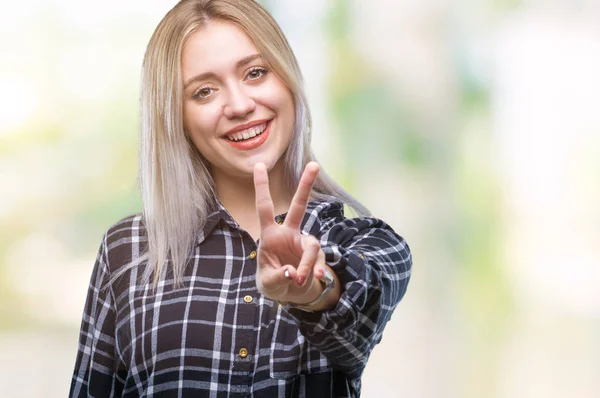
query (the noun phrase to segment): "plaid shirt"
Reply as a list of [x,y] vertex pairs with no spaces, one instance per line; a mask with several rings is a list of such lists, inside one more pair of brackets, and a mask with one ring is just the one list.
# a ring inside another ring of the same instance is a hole
[[[146,238],[141,216],[129,216],[111,227],[104,236],[93,271],[82,320],[78,351],[69,397],[313,397],[360,397],[360,378],[372,349],[381,340],[384,327],[407,289],[412,263],[410,251],[404,240],[382,221],[374,218],[345,218],[341,203],[314,201],[308,204],[301,228],[319,239],[328,264],[336,272],[343,286],[341,298],[334,310],[312,313],[282,306],[258,293],[255,282],[257,242],[236,223],[222,206],[210,216],[190,256],[182,287],[174,287],[172,275],[164,275],[155,291],[150,284],[138,283],[142,267],[134,267],[105,288],[112,275],[144,252]],[[275,217],[279,224],[285,215]]]

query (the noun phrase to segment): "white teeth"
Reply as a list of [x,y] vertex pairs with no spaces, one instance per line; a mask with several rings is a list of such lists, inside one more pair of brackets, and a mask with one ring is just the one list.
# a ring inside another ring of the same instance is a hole
[[266,128],[267,123],[260,124],[261,125],[247,129],[241,132],[236,132],[228,136],[229,140],[236,142],[249,139],[254,137],[263,133]]

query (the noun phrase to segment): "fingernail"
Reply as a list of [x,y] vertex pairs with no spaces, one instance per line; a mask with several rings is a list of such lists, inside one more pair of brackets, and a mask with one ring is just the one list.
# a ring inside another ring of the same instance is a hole
[[302,276],[301,276],[297,278],[297,282],[299,286],[302,286],[305,280],[306,279]]
[[285,278],[288,279],[290,278],[289,270],[286,269],[284,273]]

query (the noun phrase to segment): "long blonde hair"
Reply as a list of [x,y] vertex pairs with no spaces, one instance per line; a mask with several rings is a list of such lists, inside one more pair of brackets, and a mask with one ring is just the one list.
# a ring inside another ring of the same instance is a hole
[[[284,157],[284,183],[288,189],[295,191],[305,164],[315,159],[310,147],[311,137],[311,119],[302,83],[302,75],[297,61],[282,31],[269,13],[253,0],[182,0],[163,18],[150,39],[143,62],[141,84],[141,144],[139,156],[139,180],[143,205],[143,221],[147,232],[148,250],[141,258],[134,260],[133,265],[148,261],[141,279],[148,283],[152,275],[155,288],[170,259],[176,285],[181,283],[188,257],[209,214],[217,208],[214,184],[205,162],[183,129],[183,90],[181,67],[182,49],[187,38],[211,20],[223,20],[237,25],[251,38],[270,69],[282,80],[294,96],[296,117],[293,137]],[[321,170],[313,188],[312,197],[319,199],[338,200],[353,208],[359,214],[368,216],[369,211]]]

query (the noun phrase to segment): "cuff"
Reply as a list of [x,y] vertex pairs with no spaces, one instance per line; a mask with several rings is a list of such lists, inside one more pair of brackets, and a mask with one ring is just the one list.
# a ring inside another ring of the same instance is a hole
[[339,278],[342,288],[342,292],[336,307],[329,311],[309,312],[286,306],[285,308],[292,317],[298,321],[300,330],[306,337],[315,336],[322,332],[341,332],[345,329],[355,325],[359,314],[364,307],[367,300],[367,288],[369,284],[369,274],[364,257],[360,252],[346,249],[336,245],[323,247],[327,265],[331,267]]

